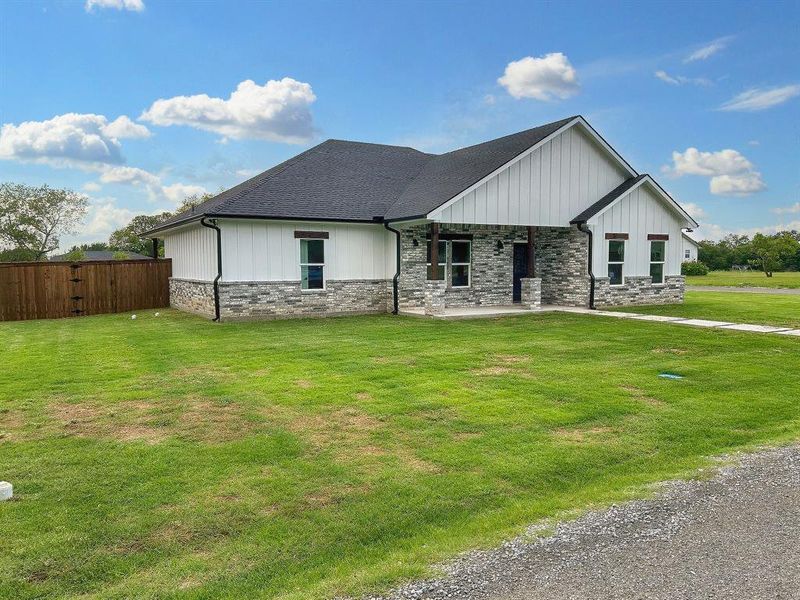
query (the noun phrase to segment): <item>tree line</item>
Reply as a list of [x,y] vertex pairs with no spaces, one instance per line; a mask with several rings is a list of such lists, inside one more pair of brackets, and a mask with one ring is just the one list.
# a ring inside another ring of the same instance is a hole
[[757,233],[751,238],[745,235],[730,234],[718,241],[706,240],[699,242],[698,260],[712,270],[730,270],[736,267],[745,267],[761,270],[769,277],[776,271],[800,271],[800,232],[793,230],[780,232],[770,235]]
[[[0,262],[42,261],[60,247],[60,241],[63,236],[76,233],[87,213],[89,205],[88,197],[72,190],[53,188],[47,185],[33,186],[8,182],[0,184]],[[112,232],[108,240],[72,246],[66,253],[67,260],[79,260],[85,257],[87,251],[106,250],[114,252],[115,258],[124,258],[128,252],[153,256],[152,240],[140,238],[141,234],[176,214],[183,212],[213,196],[213,194],[188,196],[174,211],[166,211],[153,215],[137,215],[127,225]],[[163,247],[159,252],[163,256]]]

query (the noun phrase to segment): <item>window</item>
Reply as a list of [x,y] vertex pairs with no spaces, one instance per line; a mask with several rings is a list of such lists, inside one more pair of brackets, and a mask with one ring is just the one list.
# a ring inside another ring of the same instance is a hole
[[689,249],[685,249],[684,252],[684,257],[686,260],[690,260],[691,258],[691,250]]
[[650,276],[651,274],[653,284],[664,284],[664,279],[665,249],[666,243],[665,241],[651,241],[650,252]]
[[622,285],[624,281],[623,276],[625,242],[622,240],[609,240],[608,259],[608,275],[611,285]]
[[[444,280],[447,260],[447,242],[440,240],[438,244],[438,275],[437,279]],[[433,276],[431,264],[431,241],[428,239],[427,246],[427,279],[433,279]]]
[[471,255],[471,241],[451,241],[451,283],[452,287],[467,287],[470,285]]
[[319,290],[324,289],[324,239],[300,239],[300,246],[301,288],[304,290]]

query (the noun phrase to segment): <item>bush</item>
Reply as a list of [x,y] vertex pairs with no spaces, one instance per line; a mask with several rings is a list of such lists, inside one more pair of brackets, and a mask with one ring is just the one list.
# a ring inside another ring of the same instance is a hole
[[706,275],[709,273],[709,269],[704,263],[696,261],[689,262],[683,262],[681,266],[681,274],[689,276]]
[[115,251],[112,256],[113,261],[114,260],[127,260],[129,257],[128,253],[127,253],[123,251]]

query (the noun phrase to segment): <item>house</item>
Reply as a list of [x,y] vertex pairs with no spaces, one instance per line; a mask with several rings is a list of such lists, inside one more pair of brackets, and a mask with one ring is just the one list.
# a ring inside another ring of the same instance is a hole
[[649,175],[636,172],[580,115],[438,156],[410,148],[330,139],[168,220],[145,235],[164,241],[165,256],[172,258],[171,305],[223,320],[295,316],[414,311],[437,315],[452,307],[520,306],[534,309],[542,304],[600,307],[614,305],[681,302],[684,295],[682,231],[698,225]]
[[696,241],[685,233],[683,233],[682,236],[683,245],[682,252],[682,262],[694,262],[698,260],[698,250],[699,246],[697,241]]
[[[84,256],[79,260],[84,261],[107,261],[120,259],[123,252],[111,250],[104,250],[102,251],[83,251]],[[133,252],[125,252],[125,260],[150,260],[152,257],[147,256]],[[68,254],[55,255],[50,258],[51,261],[69,261]]]

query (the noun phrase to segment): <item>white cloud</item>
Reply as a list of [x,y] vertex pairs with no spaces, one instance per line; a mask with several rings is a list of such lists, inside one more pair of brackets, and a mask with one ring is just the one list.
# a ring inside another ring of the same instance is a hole
[[186,197],[194,195],[201,196],[208,192],[203,186],[179,183],[175,183],[167,186],[163,186],[162,191],[168,200],[176,205],[180,204]]
[[280,80],[271,80],[261,87],[251,80],[241,82],[227,100],[202,94],[191,96],[178,96],[167,99],[158,99],[139,119],[161,126],[183,125],[220,134],[225,139],[229,138],[238,139],[253,138],[292,143],[304,143],[314,135],[310,106],[316,99],[310,84],[287,77]]
[[749,146],[751,146],[756,147],[760,145],[760,141],[756,140],[750,140],[747,142]]
[[122,139],[131,138],[129,139],[143,138],[147,138],[151,136],[151,132],[143,125],[133,122],[129,117],[122,115],[104,127],[103,128],[103,133],[111,138]]
[[525,98],[532,98],[543,101],[568,98],[578,93],[580,88],[576,72],[566,56],[561,52],[549,54],[536,58],[530,56],[508,63],[503,76],[498,79],[498,83],[505,87],[511,96],[518,99]]
[[728,149],[715,152],[702,152],[695,148],[691,147],[684,152],[672,152],[673,166],[662,166],[662,172],[675,177],[694,175],[710,177],[709,187],[712,194],[731,196],[743,196],[758,192],[766,189],[760,173],[754,169],[754,165],[740,153],[736,150]]
[[96,170],[99,165],[118,164],[123,162],[120,139],[147,137],[150,133],[145,126],[135,124],[126,116],[121,116],[110,123],[104,115],[68,113],[43,121],[29,121],[18,124],[4,124],[0,130],[0,159],[45,163],[60,167],[75,166],[88,170]]
[[773,208],[771,211],[776,214],[796,214],[800,213],[800,202],[798,202],[793,205],[786,207]]
[[681,205],[689,214],[691,216],[696,220],[701,220],[707,217],[706,211],[696,203],[686,202],[688,203],[681,203]]
[[669,75],[666,71],[658,70],[653,74],[660,80],[672,85],[678,86],[688,84],[703,86],[709,86],[713,84],[709,79],[703,78],[690,78],[678,75]]
[[82,187],[83,190],[87,192],[95,192],[99,191],[102,187],[101,185],[95,182],[86,182]]
[[135,215],[137,214],[126,208],[116,206],[114,199],[108,198],[90,205],[82,232],[83,234],[98,237],[106,238],[115,230],[128,224]]
[[174,204],[179,204],[185,197],[196,194],[201,195],[208,192],[203,186],[190,184],[177,183],[166,185],[162,184],[162,178],[141,168],[122,166],[105,168],[100,177],[100,181],[105,184],[124,184],[145,188],[151,201],[156,201],[165,199]]
[[751,112],[764,110],[781,104],[800,94],[800,84],[794,84],[779,87],[769,88],[753,88],[742,93],[720,106],[719,110],[726,111],[742,111]]
[[686,63],[705,60],[716,54],[727,47],[733,36],[727,36],[725,37],[719,38],[695,50],[686,57],[683,62]]
[[103,9],[108,8],[119,10],[124,10],[138,12],[144,11],[145,6],[143,0],[86,0],[85,5],[85,10],[88,12],[92,12],[95,7]]

